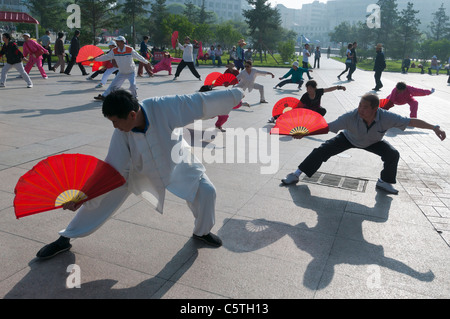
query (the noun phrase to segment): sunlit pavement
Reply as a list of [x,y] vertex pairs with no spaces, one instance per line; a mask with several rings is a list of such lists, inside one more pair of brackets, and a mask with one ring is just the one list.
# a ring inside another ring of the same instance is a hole
[[[70,76],[49,72],[49,80],[43,80],[35,67],[31,73],[34,87],[28,90],[24,81],[11,71],[5,88],[0,88],[0,241],[2,257],[0,261],[0,296],[4,298],[272,298],[448,298],[450,294],[448,263],[450,259],[450,140],[440,141],[432,131],[413,129],[387,131],[386,139],[401,152],[398,174],[399,195],[389,195],[374,188],[383,164],[377,156],[360,150],[351,150],[332,158],[319,169],[323,181],[301,180],[296,186],[282,187],[280,180],[295,169],[309,152],[334,134],[310,136],[300,140],[275,136],[277,152],[266,154],[259,143],[273,124],[267,124],[274,103],[285,96],[301,97],[305,90],[299,92],[294,84],[275,91],[274,86],[289,69],[269,68],[276,76],[257,77],[257,82],[264,85],[267,104],[259,104],[259,91],[246,92],[245,99],[251,106],[233,110],[224,126],[226,133],[214,131],[215,118],[188,125],[185,133],[191,140],[196,154],[202,156],[209,177],[217,188],[216,224],[213,230],[224,240],[222,248],[210,248],[191,238],[194,219],[185,202],[168,192],[163,216],[139,197],[131,196],[116,215],[91,236],[73,240],[71,250],[46,261],[38,261],[34,255],[45,244],[55,240],[75,214],[57,210],[16,220],[13,206],[14,188],[19,178],[41,160],[54,154],[67,153],[89,154],[101,159],[105,157],[113,127],[101,114],[101,103],[92,98],[104,90],[94,88],[100,79],[88,82],[76,67]],[[419,98],[419,117],[450,132],[450,89],[446,75],[384,73],[382,74],[383,89],[377,95],[385,98],[399,80],[420,88],[437,89],[433,95]],[[320,87],[344,85],[348,90],[325,93],[321,105],[327,109],[326,120],[330,121],[357,106],[361,96],[375,86],[373,72],[355,71],[353,83],[339,81],[336,76],[345,68],[343,64],[322,57],[320,69],[314,69],[312,75]],[[164,71],[151,78],[138,78],[139,99],[162,95],[195,93],[202,84],[186,68],[176,82]],[[231,152],[234,145],[223,142],[238,130],[249,135],[245,151],[220,161],[218,154]],[[199,71],[203,79],[211,72],[226,69],[200,66]],[[394,106],[390,111],[409,116],[409,106]],[[346,181],[356,180],[363,188],[343,187]],[[342,182],[332,186],[336,177]]]

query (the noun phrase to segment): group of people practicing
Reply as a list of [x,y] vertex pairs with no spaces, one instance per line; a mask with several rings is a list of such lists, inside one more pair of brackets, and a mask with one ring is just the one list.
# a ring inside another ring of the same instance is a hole
[[[115,61],[109,69],[119,71],[109,87],[98,99],[102,101],[102,114],[115,127],[105,161],[117,170],[126,180],[125,184],[103,195],[81,204],[71,201],[64,204],[62,208],[78,212],[67,227],[61,231],[57,240],[43,247],[36,255],[41,259],[48,259],[71,248],[71,239],[90,235],[103,225],[120,207],[131,193],[139,195],[155,207],[156,211],[163,213],[166,190],[185,200],[194,217],[193,238],[214,247],[221,247],[222,240],[211,231],[215,223],[216,189],[206,173],[205,167],[192,153],[183,136],[182,128],[196,120],[218,117],[226,121],[231,110],[243,104],[244,90],[259,90],[262,103],[266,103],[263,86],[254,82],[257,75],[271,75],[274,79],[274,73],[252,69],[252,61],[245,61],[242,73],[230,62],[225,72],[234,74],[239,82],[233,87],[216,90],[206,89],[192,94],[155,97],[138,101],[136,91],[134,58],[146,65],[150,62],[132,48],[126,45],[124,37],[118,37],[110,46],[109,52],[92,60],[100,62]],[[390,102],[380,109],[378,96],[370,93],[363,95],[357,108],[340,116],[335,120],[328,123],[330,132],[339,134],[314,149],[300,164],[297,170],[287,175],[281,182],[285,185],[297,184],[301,173],[311,176],[331,157],[352,148],[358,148],[379,155],[384,165],[375,187],[391,194],[399,193],[394,187],[400,154],[383,136],[389,128],[405,130],[407,126],[431,130],[443,141],[447,134],[439,127],[417,118],[418,103],[413,97],[431,94],[435,90],[421,90],[399,82],[388,98]],[[342,85],[328,88],[317,88],[317,83],[311,80],[306,83],[306,92],[300,100],[301,106],[325,116],[326,110],[322,105],[321,99],[324,94],[336,90],[347,90]],[[201,79],[194,66],[189,38],[185,38],[185,45],[177,44],[183,51],[183,57],[177,68],[174,80],[179,76],[184,67],[188,66],[195,77]],[[307,72],[295,62],[290,70],[275,87],[281,87],[288,83],[294,83],[301,88],[303,81],[297,72]],[[410,104],[411,117],[404,117],[389,111],[394,105]],[[17,53],[8,45],[10,38],[4,35],[6,47],[1,52],[9,58]],[[8,60],[27,81],[27,72],[18,66],[19,62]],[[119,88],[126,79],[131,85],[129,92]],[[297,140],[303,136],[293,136]]]

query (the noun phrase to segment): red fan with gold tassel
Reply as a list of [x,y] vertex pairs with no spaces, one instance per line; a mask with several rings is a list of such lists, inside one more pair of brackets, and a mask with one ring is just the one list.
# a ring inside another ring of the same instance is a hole
[[204,85],[214,85],[214,84],[218,77],[222,75],[222,73],[218,72],[213,72],[209,74],[208,74],[205,79],[204,81]]
[[222,86],[234,85],[238,83],[236,76],[230,73],[224,73],[226,74],[222,74],[215,80],[214,85],[215,86]]
[[63,154],[49,157],[41,161],[20,178],[15,188],[14,206],[16,217],[19,218],[59,208],[65,203],[70,201],[79,202],[84,202],[106,193],[123,185],[125,180],[120,173],[107,163],[92,156],[80,154]]
[[80,63],[87,66],[91,65],[95,62],[94,61],[90,61],[88,60],[93,59],[100,56],[104,54],[103,50],[96,46],[92,45],[85,45],[80,49],[76,59],[76,63]]
[[308,109],[302,108],[296,108],[292,110],[283,114],[277,119],[276,124],[272,129],[270,133],[282,135],[300,136],[313,135],[324,134],[328,133],[329,129],[328,125],[324,118],[318,113],[314,111]]
[[273,108],[272,112],[272,116],[274,117],[278,116],[295,108],[298,107],[300,100],[296,98],[292,97],[285,97],[276,102],[276,103]]

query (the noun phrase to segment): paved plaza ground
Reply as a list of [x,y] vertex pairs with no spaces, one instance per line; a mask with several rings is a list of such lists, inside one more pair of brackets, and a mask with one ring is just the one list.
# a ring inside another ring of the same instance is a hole
[[[168,193],[163,216],[142,199],[132,195],[115,215],[91,236],[73,240],[71,250],[46,261],[38,261],[34,255],[44,245],[56,239],[60,230],[66,227],[76,213],[57,210],[19,219],[15,218],[13,204],[15,186],[19,178],[41,160],[52,155],[64,153],[82,153],[104,159],[114,127],[101,115],[101,103],[92,98],[103,91],[95,88],[97,81],[87,81],[76,66],[70,76],[49,72],[49,80],[42,79],[35,67],[30,74],[35,86],[28,90],[15,71],[11,71],[5,88],[0,89],[0,298],[77,298],[228,299],[425,298],[450,298],[450,137],[441,142],[432,131],[408,128],[404,131],[389,129],[385,138],[401,152],[398,174],[399,195],[389,195],[374,188],[383,164],[378,157],[368,152],[354,149],[329,159],[318,171],[322,179],[302,180],[295,186],[283,187],[279,181],[289,173],[316,147],[336,134],[310,136],[300,140],[276,136],[279,150],[273,153],[269,163],[252,135],[244,149],[231,160],[211,161],[205,156],[212,152],[233,151],[224,144],[225,134],[217,131],[211,136],[215,118],[187,126],[185,131],[190,137],[196,153],[203,156],[208,175],[217,189],[216,224],[213,230],[224,240],[221,248],[210,248],[192,238],[193,216],[184,201]],[[450,135],[450,88],[445,75],[382,73],[383,89],[377,95],[385,98],[399,80],[416,87],[437,90],[430,96],[417,98],[419,105],[418,117],[441,127]],[[274,125],[267,123],[274,103],[285,96],[300,97],[307,90],[297,91],[295,84],[276,91],[273,87],[288,69],[270,68],[276,77],[258,77],[257,82],[264,85],[267,104],[260,104],[258,91],[246,92],[245,100],[252,106],[233,110],[225,126],[230,131],[234,128],[257,132],[257,140]],[[320,88],[343,84],[348,90],[326,93],[321,101],[328,111],[324,119],[330,122],[345,112],[356,108],[362,95],[374,88],[373,72],[355,71],[354,82],[339,81],[336,76],[344,69],[344,64],[323,58],[320,69],[314,69],[313,76]],[[166,95],[195,93],[202,84],[186,68],[176,82],[164,71],[151,78],[138,78],[139,98]],[[71,288],[75,282],[68,269],[75,264],[81,288]],[[199,71],[203,78],[211,72],[226,69],[200,66]],[[392,107],[391,112],[409,116],[409,106]]]

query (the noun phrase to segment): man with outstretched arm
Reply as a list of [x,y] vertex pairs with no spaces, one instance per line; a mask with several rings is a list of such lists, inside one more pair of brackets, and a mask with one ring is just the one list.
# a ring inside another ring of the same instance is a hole
[[404,130],[408,126],[433,130],[438,137],[443,141],[446,137],[446,133],[437,125],[433,125],[419,119],[403,117],[379,108],[379,98],[373,94],[366,94],[361,99],[358,108],[354,110],[344,114],[334,121],[329,124],[329,131],[336,133],[343,129],[337,136],[325,142],[311,152],[299,166],[296,172],[290,173],[282,181],[283,185],[288,185],[297,183],[302,172],[310,177],[319,169],[323,162],[325,162],[331,157],[352,148],[360,148],[380,156],[384,164],[383,169],[377,182],[376,187],[392,194],[396,194],[399,192],[393,186],[396,182],[397,167],[400,155],[398,151],[389,143],[383,139],[384,136],[388,129],[395,127]]

